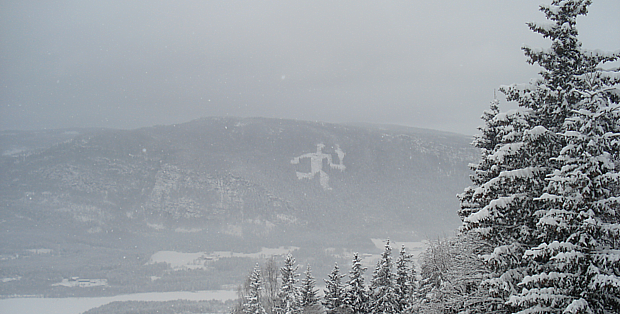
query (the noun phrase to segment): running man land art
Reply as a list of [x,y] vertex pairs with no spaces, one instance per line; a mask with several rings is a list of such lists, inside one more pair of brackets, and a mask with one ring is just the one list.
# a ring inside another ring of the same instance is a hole
[[318,172],[319,176],[319,181],[324,190],[329,190],[333,189],[329,185],[329,176],[323,169],[323,160],[326,159],[331,169],[335,169],[343,171],[347,168],[343,163],[343,161],[345,154],[340,148],[338,144],[335,145],[335,152],[338,157],[339,161],[338,165],[333,163],[332,155],[321,152],[325,146],[322,142],[321,144],[317,144],[317,149],[316,153],[309,153],[296,157],[291,160],[291,164],[296,165],[300,163],[300,159],[306,158],[310,158],[310,172],[307,173],[296,171],[297,179],[311,179],[315,177]]

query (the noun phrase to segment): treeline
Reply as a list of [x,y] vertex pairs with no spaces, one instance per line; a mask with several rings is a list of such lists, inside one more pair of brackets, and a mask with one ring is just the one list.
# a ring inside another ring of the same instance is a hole
[[239,297],[235,306],[231,309],[231,314],[366,314],[393,313],[458,313],[466,309],[492,307],[492,301],[485,297],[479,284],[489,276],[477,254],[485,250],[484,242],[468,236],[463,235],[452,239],[434,241],[420,257],[420,271],[418,275],[412,256],[402,247],[393,261],[391,245],[388,240],[372,274],[369,284],[365,284],[365,268],[358,253],[354,254],[348,274],[343,274],[337,263],[324,281],[325,287],[322,294],[316,287],[310,264],[301,275],[294,257],[290,254],[285,258],[283,266],[278,269],[274,257],[270,258],[262,267],[257,264],[245,281],[238,289]]

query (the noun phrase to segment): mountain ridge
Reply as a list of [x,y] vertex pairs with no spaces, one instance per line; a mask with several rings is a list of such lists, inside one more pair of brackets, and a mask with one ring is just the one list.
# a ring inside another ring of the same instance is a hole
[[[184,124],[127,130],[96,130],[55,145],[40,153],[26,157],[22,162],[16,161],[5,178],[28,181],[33,179],[18,170],[31,166],[38,169],[28,171],[58,190],[49,192],[42,187],[32,192],[39,201],[66,212],[75,212],[74,219],[91,223],[90,232],[104,231],[107,219],[114,222],[124,215],[130,220],[142,216],[147,225],[178,227],[176,223],[184,219],[187,224],[196,223],[195,219],[218,220],[240,216],[266,228],[274,224],[307,223],[305,212],[333,217],[342,217],[348,208],[356,207],[370,216],[361,219],[369,224],[386,220],[371,211],[384,207],[379,202],[389,200],[400,208],[413,208],[421,212],[430,209],[420,204],[403,204],[402,196],[408,193],[403,187],[415,181],[426,182],[409,192],[415,194],[417,190],[430,190],[434,174],[446,178],[457,172],[463,172],[463,166],[472,161],[474,153],[465,142],[465,136],[416,130],[400,127],[395,131],[380,127],[365,127],[280,119],[223,117],[198,119]],[[374,195],[362,203],[349,195]],[[4,181],[5,191],[14,190],[15,185]],[[256,210],[271,208],[259,214]],[[419,176],[417,180],[407,176]],[[397,222],[400,218],[387,220]]]

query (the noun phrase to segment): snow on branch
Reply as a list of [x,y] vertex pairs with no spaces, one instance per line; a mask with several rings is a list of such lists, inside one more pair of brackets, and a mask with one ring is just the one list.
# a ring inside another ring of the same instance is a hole
[[503,92],[504,91],[509,91],[526,92],[530,92],[536,89],[536,85],[529,83],[517,83],[519,84],[504,85],[500,85],[499,90]]
[[508,171],[504,171],[500,173],[499,177],[502,178],[506,178],[514,180],[515,179],[531,178],[532,177],[536,174],[540,172],[540,168],[538,167],[526,167],[528,168],[517,169]]
[[620,277],[616,276],[600,274],[595,275],[590,284],[590,289],[600,289],[616,291],[620,291]]
[[465,218],[465,222],[478,223],[485,220],[489,218],[492,211],[495,211],[500,208],[506,208],[513,202],[517,195],[513,195],[509,197],[501,197],[497,199],[492,200],[489,204],[480,210],[472,214]]
[[[561,293],[557,288],[551,287],[544,288],[523,289],[522,296],[511,296],[507,303],[516,306],[522,307],[533,304],[551,304],[563,299],[567,299],[570,298]],[[544,307],[537,305],[528,309],[529,310],[518,312],[521,313],[553,313],[552,308]]]
[[560,196],[547,193],[543,193],[540,197],[536,198],[533,199],[536,201],[545,201],[556,202],[562,200],[562,197]]
[[555,272],[551,272],[547,273],[543,271],[542,273],[534,275],[527,276],[521,281],[520,285],[528,287],[539,287],[543,283],[548,284],[552,282],[559,282],[564,280],[570,277],[574,277],[574,275],[563,273]]
[[512,181],[519,179],[524,179],[533,178],[535,174],[539,173],[541,171],[539,167],[528,167],[526,168],[503,171],[496,177],[490,180],[481,186],[475,189],[473,197],[479,197],[488,193],[488,192],[501,185],[507,180]]
[[608,59],[612,61],[620,56],[620,50],[612,51],[603,51],[599,49],[595,49],[593,50],[582,51],[584,55],[593,58],[601,58]]
[[582,298],[574,300],[573,300],[569,306],[563,311],[563,314],[571,314],[586,313],[590,313],[591,311],[588,302]]
[[528,257],[533,259],[549,257],[555,253],[572,251],[576,249],[576,245],[569,242],[565,242],[553,241],[551,244],[543,243],[533,248],[528,250],[524,252],[524,257]]
[[593,255],[593,259],[598,266],[606,268],[611,269],[615,267],[620,267],[620,250],[606,250]]

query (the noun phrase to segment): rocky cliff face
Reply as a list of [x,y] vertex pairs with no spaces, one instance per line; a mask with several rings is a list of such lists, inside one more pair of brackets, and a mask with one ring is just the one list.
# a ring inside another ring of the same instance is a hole
[[[469,145],[470,139],[460,135],[401,127],[355,126],[270,119],[206,118],[183,124],[126,131],[116,130],[73,130],[73,138],[59,137],[63,141],[44,149],[39,145],[35,151],[19,146],[18,133],[3,132],[0,186],[3,224],[35,229],[33,221],[45,216],[46,222],[55,221],[58,229],[69,226],[73,232],[95,235],[121,230],[127,233],[150,233],[165,232],[226,235],[230,237],[288,243],[310,238],[337,241],[356,235],[368,237],[403,236],[419,239],[449,233],[458,225],[456,193],[469,184],[467,164],[477,159],[478,153]],[[46,230],[53,233],[54,227],[49,225]]]

